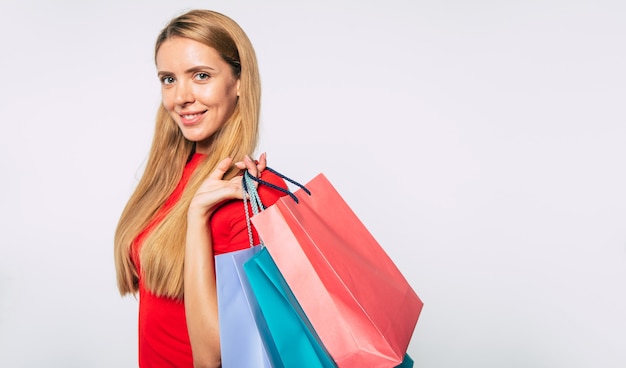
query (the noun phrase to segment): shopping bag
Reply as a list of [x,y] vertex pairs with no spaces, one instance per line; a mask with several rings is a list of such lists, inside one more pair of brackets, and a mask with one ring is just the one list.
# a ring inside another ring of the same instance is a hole
[[265,245],[317,334],[337,365],[342,368],[360,367],[395,367],[402,363],[423,305],[420,299],[383,249],[324,175],[320,174],[289,197],[284,197],[251,219]]
[[220,341],[222,367],[227,368],[254,367],[266,368],[279,367],[271,364],[259,331],[258,326],[263,324],[262,316],[254,296],[249,287],[242,265],[262,249],[258,246],[215,256],[215,263]]
[[266,331],[267,327],[242,265],[257,254],[263,247],[254,244],[249,206],[257,214],[263,207],[257,192],[248,200],[245,179],[243,183],[243,209],[245,213],[250,248],[214,256],[215,266],[221,355],[222,367],[227,368],[258,367],[263,368],[284,368],[280,360],[274,359],[277,355],[274,344],[262,340],[261,331]]
[[270,358],[277,366],[305,368],[326,368],[337,367],[320,341],[305,315],[266,249],[262,249],[243,265],[248,280],[260,307],[265,325],[264,328],[260,328],[263,341],[268,345],[268,353],[272,355]]

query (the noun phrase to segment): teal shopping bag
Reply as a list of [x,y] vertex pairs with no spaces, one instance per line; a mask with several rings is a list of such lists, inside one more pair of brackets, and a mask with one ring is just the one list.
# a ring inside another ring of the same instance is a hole
[[270,360],[279,361],[286,367],[311,368],[325,368],[336,367],[336,365],[322,344],[300,306],[287,285],[267,250],[263,248],[243,265],[250,286],[256,298],[265,322],[264,328],[259,329],[263,340],[268,345],[267,352],[271,355]]

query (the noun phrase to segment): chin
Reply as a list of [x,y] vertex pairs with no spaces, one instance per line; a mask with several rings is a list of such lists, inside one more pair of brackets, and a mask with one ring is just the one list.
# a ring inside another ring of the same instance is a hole
[[200,130],[194,127],[191,128],[187,127],[181,127],[179,126],[180,131],[187,140],[195,142],[204,140],[208,138],[211,134],[203,130]]
[[183,134],[184,137],[189,141],[196,143],[204,141],[209,139],[209,138],[204,136],[188,135]]

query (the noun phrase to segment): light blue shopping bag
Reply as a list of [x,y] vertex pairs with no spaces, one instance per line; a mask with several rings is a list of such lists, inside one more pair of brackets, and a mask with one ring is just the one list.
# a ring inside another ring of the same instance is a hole
[[258,253],[261,247],[251,247],[251,248],[215,256],[215,262],[221,353],[222,367],[227,368],[255,367],[264,368],[275,368],[283,366],[271,364],[257,326],[265,322],[255,320],[262,317],[256,301],[247,284],[246,276],[241,268],[242,264]]

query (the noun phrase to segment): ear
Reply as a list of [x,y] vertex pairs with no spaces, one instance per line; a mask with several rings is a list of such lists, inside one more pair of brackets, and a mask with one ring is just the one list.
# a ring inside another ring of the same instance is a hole
[[240,79],[237,79],[236,86],[237,97],[241,96],[240,95]]

